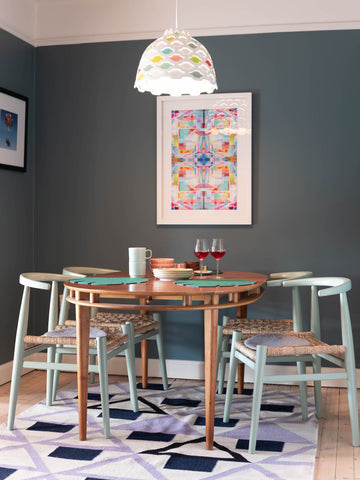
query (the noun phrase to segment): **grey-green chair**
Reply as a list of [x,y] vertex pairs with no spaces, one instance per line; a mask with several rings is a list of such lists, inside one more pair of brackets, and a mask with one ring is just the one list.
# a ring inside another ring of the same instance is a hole
[[[135,344],[146,340],[155,340],[156,342],[164,391],[168,389],[168,382],[163,339],[161,318],[159,313],[147,314],[139,314],[119,312],[105,312],[101,311],[97,308],[91,308],[90,319],[90,327],[101,329],[108,334],[122,334],[123,325],[129,322],[133,324],[134,336],[134,340]],[[70,266],[63,268],[63,274],[72,277],[83,277],[87,275],[102,275],[116,273],[117,270],[95,267]],[[75,326],[75,321],[68,318],[70,304],[66,300],[69,291],[64,287],[63,298],[63,306],[59,320],[59,324],[67,326]],[[142,353],[143,361],[143,370],[142,375],[144,387],[146,387],[148,378],[147,371],[147,352]],[[54,373],[53,399],[55,399],[58,384],[59,370]],[[62,353],[61,349],[57,349],[57,361],[62,362]],[[90,355],[90,364],[93,365],[96,359],[96,355]],[[94,383],[95,374],[93,371],[90,375],[90,382]],[[106,303],[103,308],[106,309]]]
[[[229,345],[231,342],[231,336],[235,330],[242,332],[242,339],[258,334],[267,332],[278,333],[289,331],[301,331],[303,324],[301,304],[299,290],[296,286],[292,288],[292,319],[256,318],[232,318],[226,315],[223,318],[223,325],[218,326],[217,355],[217,365],[218,393],[222,395],[223,391],[226,364],[230,356]],[[312,272],[308,271],[296,271],[290,272],[271,273],[267,282],[267,287],[282,287],[283,280],[302,278],[307,278],[312,276]],[[244,384],[244,364],[239,363],[238,368],[238,393],[242,393]],[[302,383],[301,387],[303,396],[306,396],[306,385]],[[299,364],[298,368],[303,372],[304,366]]]
[[[310,324],[311,332],[296,332],[278,335],[272,338],[260,335],[241,341],[241,332],[234,332],[231,346],[229,375],[224,412],[224,423],[229,421],[236,367],[239,361],[244,363],[254,370],[254,386],[249,445],[249,453],[254,453],[255,449],[260,412],[263,384],[290,381],[314,381],[315,399],[315,414],[319,418],[321,414],[321,380],[345,379],[347,383],[353,446],[359,446],[359,425],[356,378],[354,349],[351,322],[347,298],[347,293],[351,288],[351,282],[348,278],[336,277],[327,277],[323,278],[312,278],[283,281],[283,287],[309,287],[311,291],[311,305]],[[321,320],[319,306],[319,297],[338,296],[340,305],[340,316],[339,320],[342,338],[338,345],[331,345],[321,341]],[[313,366],[313,373],[266,375],[264,371],[267,364],[283,362],[300,362],[311,362]],[[321,373],[321,363],[322,358],[344,371]]]
[[[63,353],[76,354],[76,330],[73,326],[67,328],[58,324],[59,315],[58,302],[58,283],[66,281],[74,277],[57,274],[32,272],[20,274],[19,282],[24,286],[17,328],[9,404],[7,429],[12,430],[14,426],[16,407],[22,368],[47,369],[46,395],[46,404],[51,406],[53,397],[53,379],[54,373],[60,370],[77,371],[77,364],[62,363],[55,360],[55,354],[60,348]],[[123,327],[123,335],[108,335],[100,329],[90,328],[89,353],[98,357],[98,365],[89,365],[89,371],[99,373],[100,388],[102,407],[104,436],[109,439],[110,433],[107,360],[123,352],[125,353],[129,380],[131,405],[134,411],[138,411],[138,403],[136,387],[135,368],[134,328],[132,323],[128,321]],[[50,291],[48,318],[48,330],[41,335],[29,335],[28,330],[31,293],[37,290],[45,290]],[[47,361],[23,360],[31,354],[47,351]],[[61,306],[64,308],[64,301]]]

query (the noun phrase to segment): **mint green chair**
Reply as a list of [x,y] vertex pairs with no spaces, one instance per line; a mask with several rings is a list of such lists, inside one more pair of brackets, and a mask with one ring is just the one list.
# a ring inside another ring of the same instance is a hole
[[[46,405],[51,406],[53,397],[53,379],[54,373],[60,370],[69,371],[77,371],[77,364],[63,364],[55,359],[56,351],[60,350],[64,353],[76,354],[76,330],[73,326],[66,328],[58,323],[59,316],[58,301],[59,296],[58,283],[66,281],[74,277],[57,274],[32,272],[20,274],[19,282],[24,286],[17,328],[11,384],[7,427],[11,431],[14,427],[16,407],[22,368],[43,369],[47,370],[46,395]],[[129,379],[131,404],[134,411],[138,411],[138,403],[136,387],[135,368],[134,330],[132,322],[128,322],[123,327],[122,335],[108,335],[100,329],[90,328],[89,354],[98,356],[98,365],[89,365],[89,371],[99,373],[100,388],[103,418],[104,437],[109,438],[110,432],[108,388],[108,374],[107,363],[109,359],[125,351]],[[48,331],[41,335],[29,335],[28,330],[31,293],[37,290],[45,290],[50,291],[48,318]],[[23,360],[31,355],[43,351],[47,352],[47,361]],[[64,315],[65,304],[63,300],[60,315]]]
[[[147,314],[140,314],[117,312],[103,312],[96,308],[91,308],[90,319],[90,327],[101,329],[110,335],[123,333],[123,326],[128,323],[133,324],[134,338],[135,344],[145,340],[155,340],[156,342],[164,391],[168,389],[168,382],[163,340],[161,317],[159,313]],[[105,268],[91,267],[71,266],[63,268],[63,274],[72,278],[77,277],[83,277],[89,275],[102,275],[119,272],[115,270]],[[63,303],[59,320],[59,325],[71,326],[75,326],[76,322],[68,318],[70,305],[66,300],[69,293],[68,289],[64,288],[62,301]],[[55,401],[60,371],[56,370],[54,375],[53,392],[53,399]],[[56,352],[56,361],[60,364],[63,352],[59,347]],[[146,372],[143,371],[143,383],[147,384],[147,358],[143,359],[143,365],[146,360]],[[90,355],[90,365],[94,365],[96,360],[96,355]],[[90,372],[90,382],[94,384],[95,376],[95,372]],[[136,381],[133,387],[136,388]],[[106,303],[103,307],[106,308]]]
[[[347,293],[351,288],[351,282],[348,278],[336,277],[326,277],[324,278],[312,278],[283,281],[283,287],[309,287],[311,291],[310,332],[296,332],[277,335],[273,337],[259,335],[243,341],[241,337],[241,332],[234,332],[231,346],[229,375],[224,412],[224,423],[229,421],[236,367],[239,361],[244,363],[254,370],[254,386],[249,445],[249,453],[254,453],[255,449],[260,412],[263,383],[271,383],[293,381],[314,381],[315,399],[315,414],[319,419],[321,415],[321,380],[345,379],[347,383],[349,408],[352,433],[352,446],[359,446],[359,425],[354,347],[350,315],[347,298]],[[319,297],[338,296],[340,305],[340,312],[341,342],[337,345],[331,345],[321,341],[321,320],[319,306]],[[311,362],[313,366],[312,373],[266,375],[264,370],[267,364],[283,362],[300,362]],[[343,371],[321,373],[321,363],[322,358],[337,367],[341,367]]]
[[[292,319],[256,318],[232,318],[226,315],[223,318],[223,325],[218,327],[217,353],[217,367],[218,389],[219,394],[223,393],[226,364],[230,356],[229,345],[231,342],[231,336],[235,330],[242,332],[242,339],[261,333],[280,333],[290,331],[301,331],[303,324],[300,296],[298,287],[293,287],[292,292]],[[312,276],[312,272],[308,271],[297,271],[293,272],[283,272],[270,274],[267,283],[267,287],[282,287],[283,280],[302,278],[307,278]],[[238,393],[242,393],[244,384],[244,364],[239,363],[238,372]],[[306,384],[302,382],[301,387],[302,396],[306,397]],[[300,373],[304,373],[304,365],[300,363],[298,366]],[[305,410],[304,416],[308,415]]]

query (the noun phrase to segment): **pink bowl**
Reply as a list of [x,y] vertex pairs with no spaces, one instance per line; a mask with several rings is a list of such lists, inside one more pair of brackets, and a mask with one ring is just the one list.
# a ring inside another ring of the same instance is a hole
[[174,258],[151,258],[150,261],[150,265],[173,265],[174,263]]
[[151,259],[150,260],[150,269],[152,270],[155,268],[170,268],[174,266],[174,259],[172,258],[153,258]]

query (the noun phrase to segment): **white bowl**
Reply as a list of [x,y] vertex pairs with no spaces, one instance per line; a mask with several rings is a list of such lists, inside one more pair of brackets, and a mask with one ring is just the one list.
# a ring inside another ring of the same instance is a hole
[[191,277],[193,273],[193,269],[181,268],[154,268],[153,271],[153,276],[163,281],[172,281],[182,279],[187,279]]

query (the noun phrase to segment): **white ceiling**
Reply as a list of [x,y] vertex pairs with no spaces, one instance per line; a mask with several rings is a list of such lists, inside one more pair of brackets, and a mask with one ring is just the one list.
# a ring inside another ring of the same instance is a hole
[[[0,27],[36,46],[77,43],[144,39],[152,39],[157,37],[168,27],[175,26],[175,0],[0,0]],[[178,0],[178,13],[179,27],[183,27],[195,36],[294,31],[352,29],[360,29],[360,0],[265,0]]]

